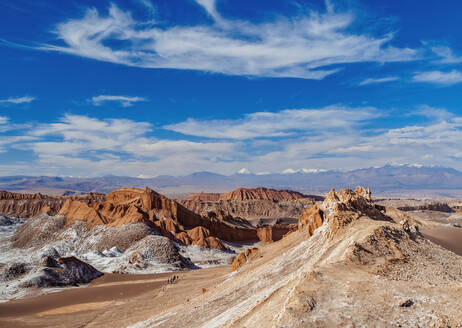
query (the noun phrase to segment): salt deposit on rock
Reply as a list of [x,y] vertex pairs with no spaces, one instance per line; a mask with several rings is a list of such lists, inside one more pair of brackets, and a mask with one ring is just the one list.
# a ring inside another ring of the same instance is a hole
[[[228,243],[222,244],[221,250],[217,248],[213,250],[197,245],[188,246],[174,241],[173,235],[168,238],[160,235],[157,230],[144,223],[128,224],[117,227],[100,225],[90,228],[82,221],[75,221],[67,226],[65,217],[61,215],[53,216],[43,214],[27,220],[0,217],[0,300],[23,297],[27,295],[48,292],[44,287],[57,286],[66,286],[85,283],[90,281],[89,277],[96,277],[102,272],[139,273],[158,273],[229,264],[240,249],[240,245]],[[205,229],[190,233],[193,240],[212,238]],[[60,264],[58,258],[69,258],[74,260],[64,262]],[[40,291],[31,287],[42,287]]]

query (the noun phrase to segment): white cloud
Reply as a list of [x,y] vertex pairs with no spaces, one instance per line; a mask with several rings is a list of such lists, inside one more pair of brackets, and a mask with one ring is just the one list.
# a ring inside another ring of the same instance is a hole
[[309,169],[303,168],[302,171],[304,173],[320,173],[328,171],[325,169],[311,169],[313,168]]
[[0,125],[2,125],[7,124],[9,120],[8,117],[2,116],[0,116]]
[[462,82],[462,72],[455,70],[449,72],[437,71],[419,72],[413,75],[413,79],[415,82],[419,82],[432,83],[446,85],[456,84],[457,83]]
[[155,16],[156,14],[156,8],[153,3],[149,0],[137,0],[139,4],[141,4],[148,12],[150,16]]
[[56,174],[89,176],[102,175],[110,173],[124,175],[134,175],[143,174],[149,176],[154,176],[165,173],[177,174],[204,169],[209,165],[218,166],[222,163],[225,168],[231,169],[226,162],[230,162],[234,156],[239,156],[238,143],[216,142],[196,142],[185,140],[178,140],[158,139],[148,136],[152,129],[152,124],[125,119],[108,119],[102,120],[85,116],[68,114],[61,118],[58,122],[41,124],[30,127],[24,135],[13,137],[1,137],[0,142],[0,151],[5,151],[12,148],[31,152],[38,157],[37,161],[30,164],[29,169],[37,174]]
[[[109,119],[103,120],[77,115],[66,115],[57,123],[41,124],[30,131],[30,136],[41,137],[43,141],[38,141],[27,145],[38,154],[43,155],[87,155],[95,152],[97,156],[111,156],[107,153],[120,153],[138,157],[154,158],[160,156],[188,154],[197,154],[201,156],[216,156],[230,151],[233,146],[228,143],[202,143],[183,140],[160,140],[146,137],[146,134],[152,130],[151,124],[144,122],[138,122],[126,119]],[[49,141],[50,137],[61,139]]]
[[122,106],[123,107],[129,107],[133,105],[133,103],[147,101],[147,99],[140,97],[119,96],[111,95],[98,95],[100,96],[95,96],[91,99],[94,105],[99,106],[103,104],[101,103],[108,102],[119,102]]
[[22,97],[10,97],[6,99],[2,99],[1,98],[0,103],[15,104],[29,103],[35,100],[37,98],[28,96],[24,96]]
[[262,172],[257,172],[256,175],[267,175],[271,174],[271,172],[265,171],[260,171]]
[[423,116],[428,118],[442,120],[446,120],[452,118],[454,115],[450,112],[443,108],[437,108],[426,105],[422,105],[424,106],[420,106],[417,110],[410,112],[410,115],[416,115]]
[[395,81],[399,80],[399,77],[391,76],[392,77],[374,78],[370,78],[366,79],[359,83],[360,86],[366,85],[383,83]]
[[218,21],[222,21],[222,17],[220,15],[217,11],[216,6],[216,1],[214,0],[196,0],[197,3],[203,7],[206,11],[214,20]]
[[289,109],[278,112],[259,112],[248,114],[243,118],[238,120],[205,120],[201,121],[193,119],[189,119],[184,122],[168,125],[162,128],[188,135],[210,138],[241,139],[248,139],[260,137],[281,137],[294,135],[296,131],[305,133],[314,132],[323,132],[332,129],[338,129],[342,130],[358,126],[361,122],[381,116],[376,109],[371,107],[357,108],[353,109],[339,106],[332,106],[320,109]]
[[[353,15],[349,13],[335,13],[332,8],[325,13],[312,12],[307,15],[281,19],[257,24],[246,21],[225,19],[217,11],[214,0],[196,0],[214,20],[214,24],[202,25],[180,25],[169,27],[162,27],[137,21],[127,12],[112,4],[107,15],[102,15],[95,9],[88,9],[83,17],[68,20],[58,25],[54,32],[65,45],[45,44],[38,49],[66,53],[102,61],[147,68],[163,68],[199,70],[223,74],[272,77],[290,77],[312,79],[321,79],[341,69],[332,65],[363,62],[396,62],[416,59],[417,51],[409,48],[397,48],[390,45],[393,36],[389,34],[376,37],[366,34],[352,32]],[[123,41],[124,46],[111,46],[111,41]]]
[[295,169],[289,168],[284,170],[283,169],[282,174],[293,174],[298,173],[302,170],[298,169]]
[[325,169],[308,169],[306,168],[298,169],[289,168],[282,171],[282,174],[293,174],[297,173],[314,174],[318,173],[327,172],[327,170]]
[[236,174],[251,174],[251,172],[246,168],[242,168],[236,172],[238,173]]
[[[422,106],[419,110],[428,112],[426,124],[408,124],[398,128],[375,130],[357,129],[354,122],[349,128],[318,129],[303,131],[283,139],[275,138],[273,143],[254,143],[254,139],[223,142],[204,142],[185,140],[158,139],[150,136],[152,127],[149,123],[123,119],[100,119],[68,114],[55,123],[41,124],[18,130],[22,135],[0,137],[0,151],[4,152],[14,148],[28,151],[37,156],[38,160],[27,163],[17,163],[16,169],[4,164],[0,165],[0,170],[6,174],[36,174],[94,176],[109,174],[156,176],[162,174],[180,175],[205,170],[228,174],[241,170],[241,173],[254,172],[315,173],[333,169],[354,169],[360,167],[381,166],[390,163],[418,163],[422,165],[440,165],[462,169],[462,153],[459,148],[462,143],[462,118],[451,114],[443,115],[445,110]],[[365,120],[372,126],[377,117]],[[314,124],[304,124],[309,129]],[[4,125],[11,124],[5,118]],[[348,115],[353,116],[353,108]]]
[[442,58],[436,62],[444,64],[453,64],[462,63],[462,56],[456,56],[450,48],[446,46],[437,46],[432,48],[432,51],[440,57]]

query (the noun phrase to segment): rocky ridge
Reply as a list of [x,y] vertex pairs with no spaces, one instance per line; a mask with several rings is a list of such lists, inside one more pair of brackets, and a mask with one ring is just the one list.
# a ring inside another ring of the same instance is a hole
[[207,216],[201,216],[189,210],[178,203],[150,189],[123,188],[110,193],[100,202],[84,202],[76,200],[67,200],[57,214],[65,216],[67,226],[75,221],[83,221],[89,229],[101,225],[112,227],[120,227],[126,224],[142,223],[158,231],[164,236],[178,240],[187,245],[191,244],[195,245],[225,249],[220,239],[232,242],[255,241],[271,242],[279,239],[290,230],[286,225],[280,225],[255,229],[243,220],[232,220],[232,217],[217,216],[207,212]]
[[445,203],[436,202],[436,203],[414,206],[404,206],[398,207],[399,210],[406,211],[437,211],[447,213],[454,213],[455,211],[452,207]]
[[4,191],[0,191],[0,215],[21,218],[29,218],[43,213],[47,213],[51,215],[56,215],[67,200],[78,200],[87,203],[95,201],[100,201],[104,196],[103,194],[95,193],[90,193],[83,195],[61,196],[51,196],[40,194],[41,193],[31,194],[15,193]]
[[343,326],[412,327],[460,327],[462,322],[462,303],[460,299],[462,275],[462,258],[424,238],[419,231],[420,221],[407,213],[374,204],[369,190],[359,187],[354,190],[331,191],[323,202],[307,209],[299,219],[298,230],[279,241],[260,248],[260,256],[239,266],[225,281],[216,286],[207,288],[206,298],[200,296],[176,307],[172,307],[139,324],[135,327],[149,327],[161,323],[163,327],[189,326],[226,327],[304,327],[308,326],[325,327]]
[[304,199],[306,203],[292,202],[275,202],[268,200],[249,200],[239,201],[235,200],[219,201],[205,201],[183,200],[178,200],[178,202],[190,210],[201,215],[209,215],[207,213],[214,213],[219,217],[237,220],[245,219],[245,221],[263,219],[271,219],[283,221],[285,219],[293,219],[295,222],[308,206],[314,204],[314,201]]
[[267,200],[275,202],[286,201],[292,201],[303,198],[307,198],[308,196],[296,191],[282,189],[282,190],[271,189],[262,187],[257,188],[239,188],[230,192],[224,193],[197,193],[191,194],[185,198],[186,200],[203,201],[218,201],[235,200],[239,201],[246,200]]

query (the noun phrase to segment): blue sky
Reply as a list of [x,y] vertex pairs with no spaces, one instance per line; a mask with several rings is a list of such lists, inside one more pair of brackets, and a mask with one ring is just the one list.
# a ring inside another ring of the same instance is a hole
[[110,174],[135,176],[180,175],[203,170],[231,174],[244,168],[252,173],[339,170],[404,163],[445,166],[462,169],[462,111],[460,107],[462,90],[462,32],[458,13],[462,12],[462,1],[290,1],[192,0],[60,1],[2,0],[0,6],[0,174],[95,176]]

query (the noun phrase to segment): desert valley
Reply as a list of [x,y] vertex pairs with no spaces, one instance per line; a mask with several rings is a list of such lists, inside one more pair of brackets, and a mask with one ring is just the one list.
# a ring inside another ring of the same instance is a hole
[[0,328],[337,328],[462,328],[462,0],[271,0],[259,1],[237,0],[0,0]]
[[289,190],[240,188],[226,193],[193,193],[182,199],[170,199],[150,189],[122,188],[106,194],[98,193],[64,196],[2,192],[0,200],[1,226],[0,323],[2,327],[195,327],[319,327],[348,326],[459,327],[462,321],[462,246],[462,208],[458,200],[447,201],[423,199],[373,198],[369,190],[362,187],[332,191],[324,195],[309,195]]

